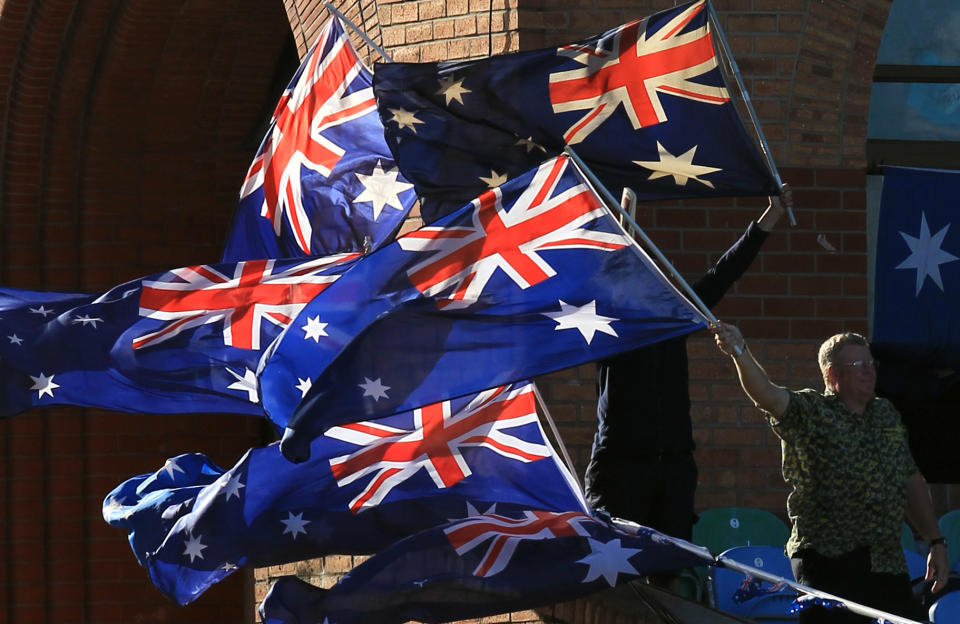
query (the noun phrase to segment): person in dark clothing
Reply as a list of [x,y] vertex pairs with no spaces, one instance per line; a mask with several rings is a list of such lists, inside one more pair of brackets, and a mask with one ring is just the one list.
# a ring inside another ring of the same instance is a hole
[[[598,362],[598,428],[594,438],[591,457],[585,475],[586,499],[594,509],[648,526],[675,537],[690,540],[695,519],[694,496],[697,483],[697,467],[693,456],[694,444],[690,414],[689,377],[685,335],[641,348]],[[784,184],[781,197],[771,197],[769,205],[758,221],[750,223],[746,231],[707,273],[690,285],[707,307],[714,307],[748,268],[776,223],[791,202],[790,189]]]

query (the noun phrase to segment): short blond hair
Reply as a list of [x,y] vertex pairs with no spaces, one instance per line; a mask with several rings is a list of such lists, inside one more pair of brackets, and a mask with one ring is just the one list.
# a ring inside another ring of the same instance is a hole
[[837,356],[844,347],[851,344],[870,348],[870,343],[865,337],[857,333],[851,332],[844,332],[833,335],[823,342],[819,349],[818,356],[818,362],[824,381],[825,386],[829,387],[828,380],[827,371],[829,367],[836,363]]

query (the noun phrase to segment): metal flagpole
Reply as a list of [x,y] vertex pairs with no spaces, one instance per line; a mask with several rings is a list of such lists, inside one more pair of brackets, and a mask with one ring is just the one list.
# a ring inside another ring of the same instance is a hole
[[782,583],[801,593],[809,594],[818,598],[835,601],[844,604],[849,610],[873,619],[877,619],[894,624],[922,624],[917,621],[888,613],[857,603],[842,598],[764,571],[723,556],[718,556],[715,564],[773,583]]
[[393,59],[362,30],[358,28],[355,24],[328,1],[324,1],[326,8],[339,18],[369,45],[381,55],[387,62],[393,62]]
[[[778,187],[782,187],[783,183],[772,157],[769,147],[760,127],[758,118],[751,102],[749,94],[745,87],[737,64],[723,32],[719,25],[719,21],[715,10],[711,2],[707,0],[708,16],[710,22],[719,42],[722,59],[729,69],[734,78],[747,110],[749,114],[750,120],[760,144],[761,151]],[[785,205],[787,215],[791,226],[796,226],[797,224],[790,205]]]
[[547,405],[539,391],[536,382],[532,382],[533,391],[538,405],[542,410],[552,433],[561,452],[565,463],[570,474],[577,486],[581,496],[585,501],[585,496],[582,487],[575,477],[576,473],[573,463],[569,454],[549,411]]

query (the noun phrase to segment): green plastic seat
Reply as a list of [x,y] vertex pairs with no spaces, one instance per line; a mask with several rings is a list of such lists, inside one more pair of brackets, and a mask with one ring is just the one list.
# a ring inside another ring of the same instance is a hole
[[696,544],[707,547],[712,553],[717,554],[735,546],[756,546],[761,545],[784,546],[790,534],[789,528],[779,517],[768,511],[756,508],[744,507],[722,507],[709,509],[700,512],[698,522],[693,526],[692,541]]

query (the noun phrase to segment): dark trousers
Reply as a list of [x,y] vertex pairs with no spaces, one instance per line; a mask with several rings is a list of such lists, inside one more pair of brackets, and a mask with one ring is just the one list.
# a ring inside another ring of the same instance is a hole
[[[870,553],[868,548],[861,548],[836,558],[825,557],[810,548],[800,552],[791,561],[793,572],[797,582],[863,605],[904,617],[926,621],[925,616],[919,606],[913,599],[908,575],[878,573],[870,571]],[[869,624],[873,619],[842,609],[829,609],[811,605],[799,613],[799,624]]]

